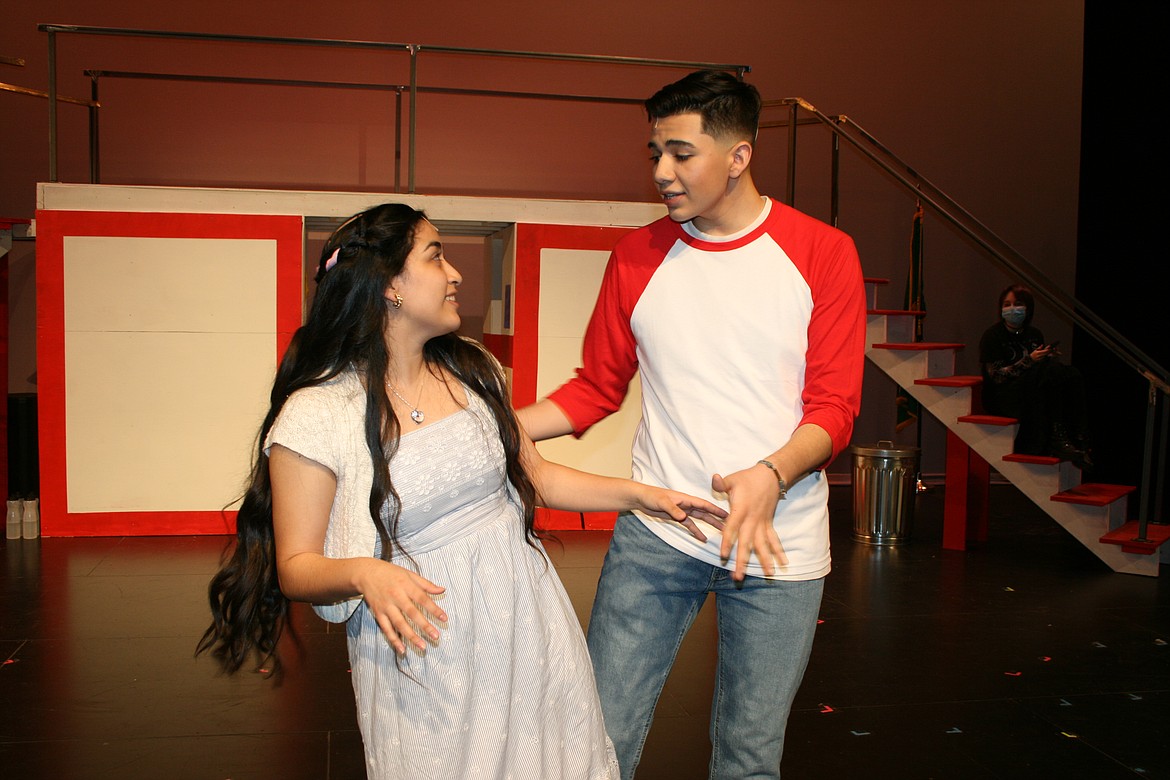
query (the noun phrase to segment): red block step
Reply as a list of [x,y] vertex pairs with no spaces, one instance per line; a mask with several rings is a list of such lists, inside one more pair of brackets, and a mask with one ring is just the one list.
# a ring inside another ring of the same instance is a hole
[[930,386],[951,387],[974,387],[982,384],[982,377],[978,376],[974,376],[954,375],[956,376],[927,378],[915,379],[915,384]]
[[960,416],[956,419],[960,422],[988,425],[1005,426],[1016,424],[1019,421],[1015,418],[1001,416],[978,414]]
[[864,277],[863,282],[866,284],[884,285],[889,283],[889,279],[881,278],[868,277]]
[[1095,483],[1085,483],[1078,486],[1051,496],[1051,500],[1070,503],[1094,506],[1105,506],[1136,490],[1135,486],[1131,486]]
[[1145,541],[1136,541],[1140,524],[1136,521],[1131,521],[1104,535],[1100,539],[1101,543],[1119,544],[1124,552],[1136,554],[1156,554],[1160,545],[1170,540],[1170,525],[1147,523]]
[[866,313],[870,315],[914,316],[922,318],[926,318],[926,312],[922,311],[903,310],[869,309]]
[[958,350],[962,349],[966,346],[961,343],[923,342],[913,342],[909,343],[874,343],[871,348],[879,349],[917,351],[922,351],[952,349]]
[[1010,453],[1001,459],[1005,461],[1041,465],[1057,465],[1061,462],[1061,458],[1049,456],[1033,455]]

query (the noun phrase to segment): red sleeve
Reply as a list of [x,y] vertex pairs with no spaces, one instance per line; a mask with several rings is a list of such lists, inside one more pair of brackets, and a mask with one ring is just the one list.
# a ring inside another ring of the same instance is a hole
[[576,376],[548,396],[568,417],[573,426],[575,436],[579,437],[593,425],[619,409],[628,391],[628,385],[638,368],[635,339],[630,326],[630,318],[633,308],[649,280],[651,273],[633,273],[623,258],[628,255],[632,243],[642,237],[636,232],[622,240],[611,254],[603,279],[596,304],[584,337],[582,367],[577,369]]
[[805,382],[802,399],[805,410],[800,424],[815,423],[830,435],[833,445],[832,459],[845,449],[851,438],[854,420],[860,411],[866,328],[864,284],[858,255],[853,241],[843,233],[834,230],[819,240],[826,245],[812,249],[817,261],[809,267],[809,281],[813,297],[813,309],[808,328]]

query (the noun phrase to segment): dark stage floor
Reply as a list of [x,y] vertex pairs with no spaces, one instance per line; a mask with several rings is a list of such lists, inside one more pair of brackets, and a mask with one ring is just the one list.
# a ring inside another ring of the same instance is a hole
[[[1093,778],[1170,778],[1170,574],[1157,579],[1114,574],[1008,486],[994,486],[990,540],[963,553],[940,550],[942,488],[920,495],[913,542],[888,549],[852,542],[849,488],[834,487],[834,560],[811,664],[791,719],[783,769],[786,780],[809,778]],[[211,662],[191,655],[208,618],[204,591],[225,541],[220,537],[132,537],[6,541],[2,565],[4,592],[0,615],[0,778],[126,779],[130,778],[334,780],[364,777],[342,633],[299,608],[297,622],[305,651],[280,688],[253,672],[230,679],[216,676]],[[708,603],[683,648],[660,705],[639,777],[683,780],[706,777],[708,712],[713,673],[713,606]],[[608,533],[564,532],[550,550],[583,621],[587,617]]]

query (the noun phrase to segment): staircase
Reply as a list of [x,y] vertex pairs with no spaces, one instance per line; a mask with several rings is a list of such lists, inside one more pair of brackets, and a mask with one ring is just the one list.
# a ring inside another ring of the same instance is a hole
[[[1081,482],[1080,470],[1059,458],[1012,454],[1017,419],[979,414],[974,402],[983,379],[979,376],[955,376],[955,354],[964,347],[963,343],[913,342],[916,312],[878,309],[877,290],[889,280],[866,278],[867,307],[866,356],[920,403],[921,407],[945,425],[949,431],[948,448],[968,448],[1008,480],[1116,572],[1158,577],[1160,557],[1170,562],[1164,542],[1170,539],[1170,526],[1148,524],[1147,540],[1137,541],[1137,522],[1126,522],[1128,496],[1134,487]],[[966,517],[957,518],[958,534],[954,528],[944,528],[944,547],[964,549]],[[967,480],[967,474],[951,474],[956,459],[948,452],[948,487],[954,479]],[[949,515],[944,525],[957,525]]]

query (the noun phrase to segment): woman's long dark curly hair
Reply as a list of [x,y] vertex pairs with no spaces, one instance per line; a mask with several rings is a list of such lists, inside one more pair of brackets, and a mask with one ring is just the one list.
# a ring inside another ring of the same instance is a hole
[[[289,619],[289,602],[280,589],[276,564],[270,474],[264,443],[288,397],[297,390],[321,384],[348,369],[357,370],[366,389],[365,438],[373,465],[374,477],[368,507],[381,541],[381,556],[388,561],[400,548],[396,535],[400,506],[390,473],[390,462],[397,448],[400,426],[384,387],[390,357],[384,336],[389,315],[385,292],[402,271],[425,213],[401,204],[385,204],[363,211],[339,227],[324,245],[316,277],[317,289],[305,324],[296,331],[278,369],[270,396],[270,407],[261,427],[250,481],[237,514],[237,536],[231,553],[208,587],[213,620],[196,647],[196,655],[209,651],[228,674],[238,671],[254,655],[277,675],[281,669],[277,645]],[[497,422],[506,457],[506,472],[521,501],[526,534],[531,544],[536,537],[533,527],[535,488],[520,459],[521,435],[500,366],[481,344],[451,333],[427,341],[423,353],[431,372],[444,368],[486,402]],[[390,521],[381,520],[381,509],[390,500]]]

